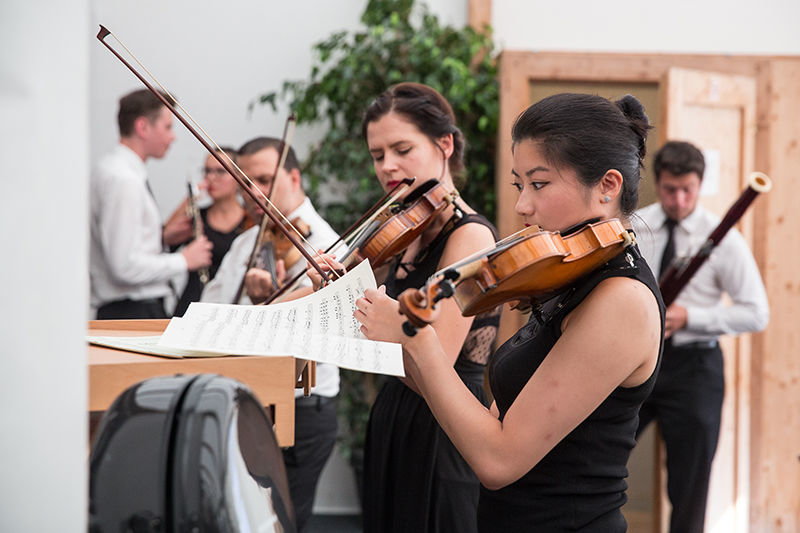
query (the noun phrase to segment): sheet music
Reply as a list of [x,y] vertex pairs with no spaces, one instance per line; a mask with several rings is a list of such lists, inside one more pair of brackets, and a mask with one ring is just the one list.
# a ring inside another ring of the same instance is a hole
[[212,354],[193,351],[179,350],[162,347],[158,345],[161,336],[143,336],[127,337],[105,336],[91,336],[87,335],[86,340],[91,344],[127,351],[172,358],[220,356],[217,353]]
[[361,371],[403,376],[402,351],[399,344],[370,341],[360,332],[360,325],[354,317],[355,301],[368,288],[377,287],[369,262],[363,261],[340,279],[318,291],[298,300],[265,306],[249,306],[228,304],[192,303],[182,318],[172,318],[158,345],[174,349],[242,355],[277,356],[291,355]]

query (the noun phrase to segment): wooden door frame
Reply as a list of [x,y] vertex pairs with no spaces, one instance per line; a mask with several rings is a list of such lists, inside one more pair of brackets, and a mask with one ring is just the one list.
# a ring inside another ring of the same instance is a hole
[[[777,192],[766,196],[752,207],[754,244],[753,251],[765,282],[772,312],[772,320],[766,331],[752,336],[750,391],[752,418],[750,429],[750,525],[752,531],[790,531],[800,528],[800,462],[800,450],[790,443],[800,443],[800,365],[795,361],[800,345],[791,319],[800,312],[800,282],[796,273],[800,247],[800,212],[791,201],[800,196],[800,78],[800,58],[788,56],[734,56],[691,54],[649,54],[504,51],[499,57],[500,109],[495,189],[498,200],[497,223],[501,236],[509,235],[519,224],[513,209],[515,198],[507,184],[511,171],[511,127],[517,115],[529,105],[531,83],[542,81],[648,83],[659,84],[669,67],[678,67],[755,77],[757,85],[757,126],[754,167],[771,175]],[[520,326],[521,318],[507,313],[501,325],[501,339],[507,338]]]

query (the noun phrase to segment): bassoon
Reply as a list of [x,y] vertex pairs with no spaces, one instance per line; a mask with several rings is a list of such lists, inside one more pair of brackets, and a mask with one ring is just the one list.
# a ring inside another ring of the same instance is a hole
[[698,270],[710,256],[713,250],[733,226],[740,219],[757,196],[770,190],[772,186],[772,182],[768,176],[760,172],[753,172],[748,179],[748,186],[729,209],[719,224],[711,233],[695,255],[689,260],[673,262],[661,278],[659,284],[665,306],[671,305]]

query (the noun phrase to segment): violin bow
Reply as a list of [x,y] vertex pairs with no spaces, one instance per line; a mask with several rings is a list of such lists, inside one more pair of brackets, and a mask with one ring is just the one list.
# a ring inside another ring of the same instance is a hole
[[[179,103],[180,110],[187,115],[188,119],[178,112],[173,102],[178,102],[170,93],[144,66],[119,38],[101,24],[96,37],[105,47],[137,77],[145,86],[189,131],[223,167],[236,181],[242,190],[250,196],[256,204],[285,235],[289,240],[317,270],[325,283],[330,281],[328,274],[315,262],[313,257],[292,232],[297,233],[305,241],[301,234],[270,200],[255,185],[252,181],[203,129]],[[105,40],[108,35],[112,36],[161,88],[163,92],[174,101],[171,102],[159,91]],[[189,120],[196,125],[208,139],[201,136],[195,128],[190,124]]]
[[[287,118],[284,128],[281,140],[282,150],[274,170],[272,180],[266,197],[271,200],[272,194],[279,169],[284,166],[292,140],[294,133],[294,128],[296,121],[296,116],[292,113]],[[269,219],[264,215],[261,220],[258,232],[245,269],[232,302],[232,304],[237,304],[241,298],[245,285],[245,280],[247,272],[255,266],[257,256],[263,240],[264,235],[267,230]]]

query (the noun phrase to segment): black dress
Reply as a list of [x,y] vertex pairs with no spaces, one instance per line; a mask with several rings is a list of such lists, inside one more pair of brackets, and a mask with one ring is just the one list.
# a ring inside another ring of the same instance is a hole
[[[220,232],[209,225],[207,217],[209,208],[202,208],[200,214],[203,224],[204,234],[212,244],[212,262],[209,268],[209,280],[213,279],[226,253],[237,236],[242,233],[246,215],[242,214],[242,218],[235,228],[229,232]],[[188,273],[187,283],[176,305],[174,316],[182,317],[191,302],[199,301],[203,290],[203,285],[196,270]]]
[[[365,451],[363,514],[365,532],[415,532],[469,533],[477,531],[476,513],[479,493],[479,483],[475,475],[437,423],[424,400],[396,378],[390,378],[377,396],[368,424]],[[498,329],[500,308],[475,318],[455,365],[455,369],[471,392],[486,405],[483,389],[483,372]],[[446,243],[453,230],[467,223],[478,223],[488,226],[496,234],[492,225],[481,215],[467,215],[462,218],[453,218],[427,248],[417,257],[405,278],[397,279],[395,273],[402,266],[396,261],[386,282],[387,294],[394,298],[407,288],[419,288],[436,271]]]
[[[640,406],[653,389],[658,367],[642,385],[628,388],[618,387],[579,425],[560,442],[532,469],[517,481],[497,491],[482,488],[479,506],[480,532],[534,531],[539,532],[573,531],[613,533],[626,531],[627,526],[620,509],[627,499],[626,494],[627,461],[634,444]],[[561,295],[546,302],[516,334],[499,348],[492,358],[489,372],[491,388],[502,420],[519,393],[548,354],[560,336],[562,319],[571,311],[604,279],[622,276],[635,279],[646,285],[656,297],[660,308],[662,335],[664,326],[664,308],[657,282],[635,245]]]

